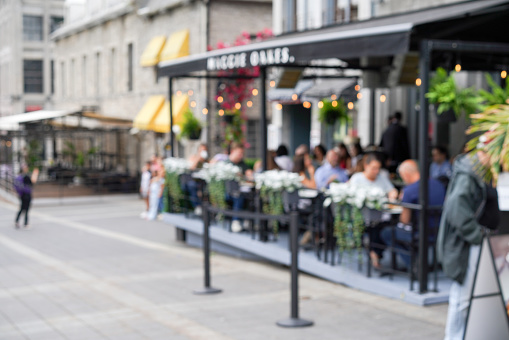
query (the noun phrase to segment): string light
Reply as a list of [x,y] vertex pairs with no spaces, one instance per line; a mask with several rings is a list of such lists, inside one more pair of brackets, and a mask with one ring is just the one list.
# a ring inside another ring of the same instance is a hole
[[336,100],[337,98],[338,97],[334,94],[332,94],[331,97],[332,100]]
[[501,70],[501,78],[505,79],[507,76],[507,71],[503,70],[502,72]]
[[176,92],[177,96],[181,96],[182,94],[182,90],[181,92],[180,90]]
[[417,78],[415,82],[416,86],[421,86],[422,82],[423,81],[419,78]]
[[252,91],[252,95],[255,96],[259,95],[258,94],[258,90],[257,89],[253,89]]
[[188,95],[191,96],[195,93],[194,92],[193,90],[188,90]]
[[355,89],[356,91],[360,91],[360,85],[356,84],[358,85],[355,85]]
[[11,141],[7,141],[6,144],[6,145],[9,149],[12,145],[12,142]]
[[224,99],[222,96],[220,96],[217,98],[217,102],[219,103],[222,103]]
[[352,110],[354,107],[354,106],[353,102],[349,102],[347,105],[348,109]]
[[455,70],[456,72],[460,72],[462,68],[460,64],[459,63],[455,65]]
[[384,103],[385,102],[386,102],[387,97],[385,96],[387,95],[382,94],[380,97],[380,102]]
[[311,108],[311,103],[307,101],[303,103],[304,108],[308,108],[307,109]]
[[190,104],[190,106],[194,108],[195,106],[196,108],[196,101],[191,101]]
[[253,106],[253,102],[251,101],[247,101],[246,105],[249,107],[252,107]]
[[357,95],[358,100],[359,99],[362,99],[362,93],[359,92]]
[[235,106],[235,107],[238,111],[241,107],[241,103],[236,103]]
[[271,80],[269,84],[270,86],[271,87],[275,87],[275,83],[276,84],[274,80],[272,80],[272,82]]
[[208,109],[206,108],[205,107],[202,111],[203,114],[206,115],[208,114]]
[[294,93],[292,96],[292,100],[296,101],[298,99],[298,95]]
[[276,105],[276,109],[278,110],[282,110],[283,107],[282,104],[281,105],[280,103]]
[[322,101],[321,101],[319,101],[317,105],[319,109],[320,107],[320,109],[323,108],[324,104]]
[[332,101],[332,105],[333,107],[337,107],[338,103],[337,101]]
[[223,116],[224,114],[224,110],[222,109],[221,108],[218,112],[219,116]]

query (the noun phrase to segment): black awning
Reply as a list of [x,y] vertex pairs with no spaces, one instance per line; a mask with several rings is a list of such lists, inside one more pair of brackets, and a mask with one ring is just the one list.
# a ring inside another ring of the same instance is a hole
[[[484,0],[482,1],[469,1],[422,10],[398,15],[376,18],[370,20],[281,36],[271,40],[208,52],[159,63],[158,68],[159,76],[183,76],[193,72],[206,70],[213,71],[220,71],[253,66],[282,66],[295,64],[306,65],[310,60],[336,58],[349,61],[353,61],[352,65],[358,65],[357,60],[362,57],[381,57],[392,56],[408,52],[411,48],[411,40],[417,27],[432,27],[434,24],[452,22],[456,25],[458,19],[468,22],[473,16],[496,12],[500,12],[501,6],[508,7],[509,0]],[[446,27],[441,27],[441,31],[446,30]],[[446,33],[443,38],[449,38]]]

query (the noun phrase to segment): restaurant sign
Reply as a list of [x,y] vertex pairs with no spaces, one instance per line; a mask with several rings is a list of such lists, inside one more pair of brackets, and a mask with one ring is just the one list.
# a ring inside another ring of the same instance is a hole
[[283,47],[281,48],[267,49],[256,51],[227,54],[221,56],[213,57],[209,57],[207,60],[207,70],[211,71],[228,70],[250,67],[275,65],[292,63],[296,60],[290,53],[289,47]]

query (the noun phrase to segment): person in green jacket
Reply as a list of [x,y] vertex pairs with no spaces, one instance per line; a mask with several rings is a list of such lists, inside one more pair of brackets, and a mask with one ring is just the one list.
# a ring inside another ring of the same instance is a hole
[[[490,161],[484,151],[477,151],[475,158],[466,154],[459,157],[454,164],[452,177],[448,187],[437,239],[437,255],[445,274],[454,280],[449,295],[449,306],[444,340],[463,339],[474,276],[479,256],[480,246],[483,236],[482,231],[483,223],[482,219],[488,196],[488,191],[496,196],[496,190],[485,184],[477,174],[475,170],[479,164],[487,165]],[[498,200],[496,210],[498,217]]]

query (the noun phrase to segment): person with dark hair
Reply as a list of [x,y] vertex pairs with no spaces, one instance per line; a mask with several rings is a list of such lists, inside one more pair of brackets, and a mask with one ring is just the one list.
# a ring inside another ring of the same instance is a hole
[[402,126],[401,123],[402,116],[401,112],[395,112],[394,116],[391,120],[391,123],[383,133],[380,144],[388,158],[388,166],[390,172],[394,172],[399,164],[405,160],[410,158],[410,154],[408,144],[408,136],[406,127]]
[[37,168],[33,171],[31,176],[29,176],[29,170],[27,165],[23,165],[22,170],[19,175],[15,178],[14,182],[14,186],[19,196],[20,200],[20,209],[18,213],[15,221],[15,225],[16,229],[20,228],[19,221],[20,217],[23,212],[25,213],[24,220],[24,227],[28,229],[30,227],[28,223],[28,214],[32,198],[32,192],[33,186],[37,181],[39,171]]
[[319,144],[320,145],[316,145],[313,150],[313,156],[316,164],[314,165],[317,167],[323,165],[327,151],[325,147],[323,145]]
[[359,142],[356,142],[350,145],[351,165],[349,172],[350,174],[355,173],[357,168],[357,164],[362,160],[363,156],[364,155],[363,150]]
[[452,168],[451,164],[448,159],[448,154],[447,149],[441,146],[434,146],[432,150],[432,162],[430,166],[429,174],[431,178],[439,179],[444,178],[450,179],[452,172]]
[[[307,153],[303,155],[299,155],[294,158],[294,165],[292,171],[299,174],[302,178],[301,182],[303,186],[308,188],[315,189],[316,187],[316,183],[314,178],[315,170],[310,157]],[[309,174],[309,179],[306,174]]]
[[[276,151],[272,150],[267,150],[267,168],[264,170],[281,170],[275,161],[276,153]],[[253,171],[256,173],[261,173],[262,171],[262,160],[260,159],[255,162],[255,163],[253,167]]]
[[338,148],[339,160],[339,166],[341,169],[348,170],[351,168],[351,157],[345,144],[343,143],[339,143],[337,147]]
[[292,171],[293,165],[293,163],[292,159],[287,155],[289,155],[287,147],[283,144],[281,144],[276,151],[276,155],[275,160],[276,164],[283,170],[290,171]]

